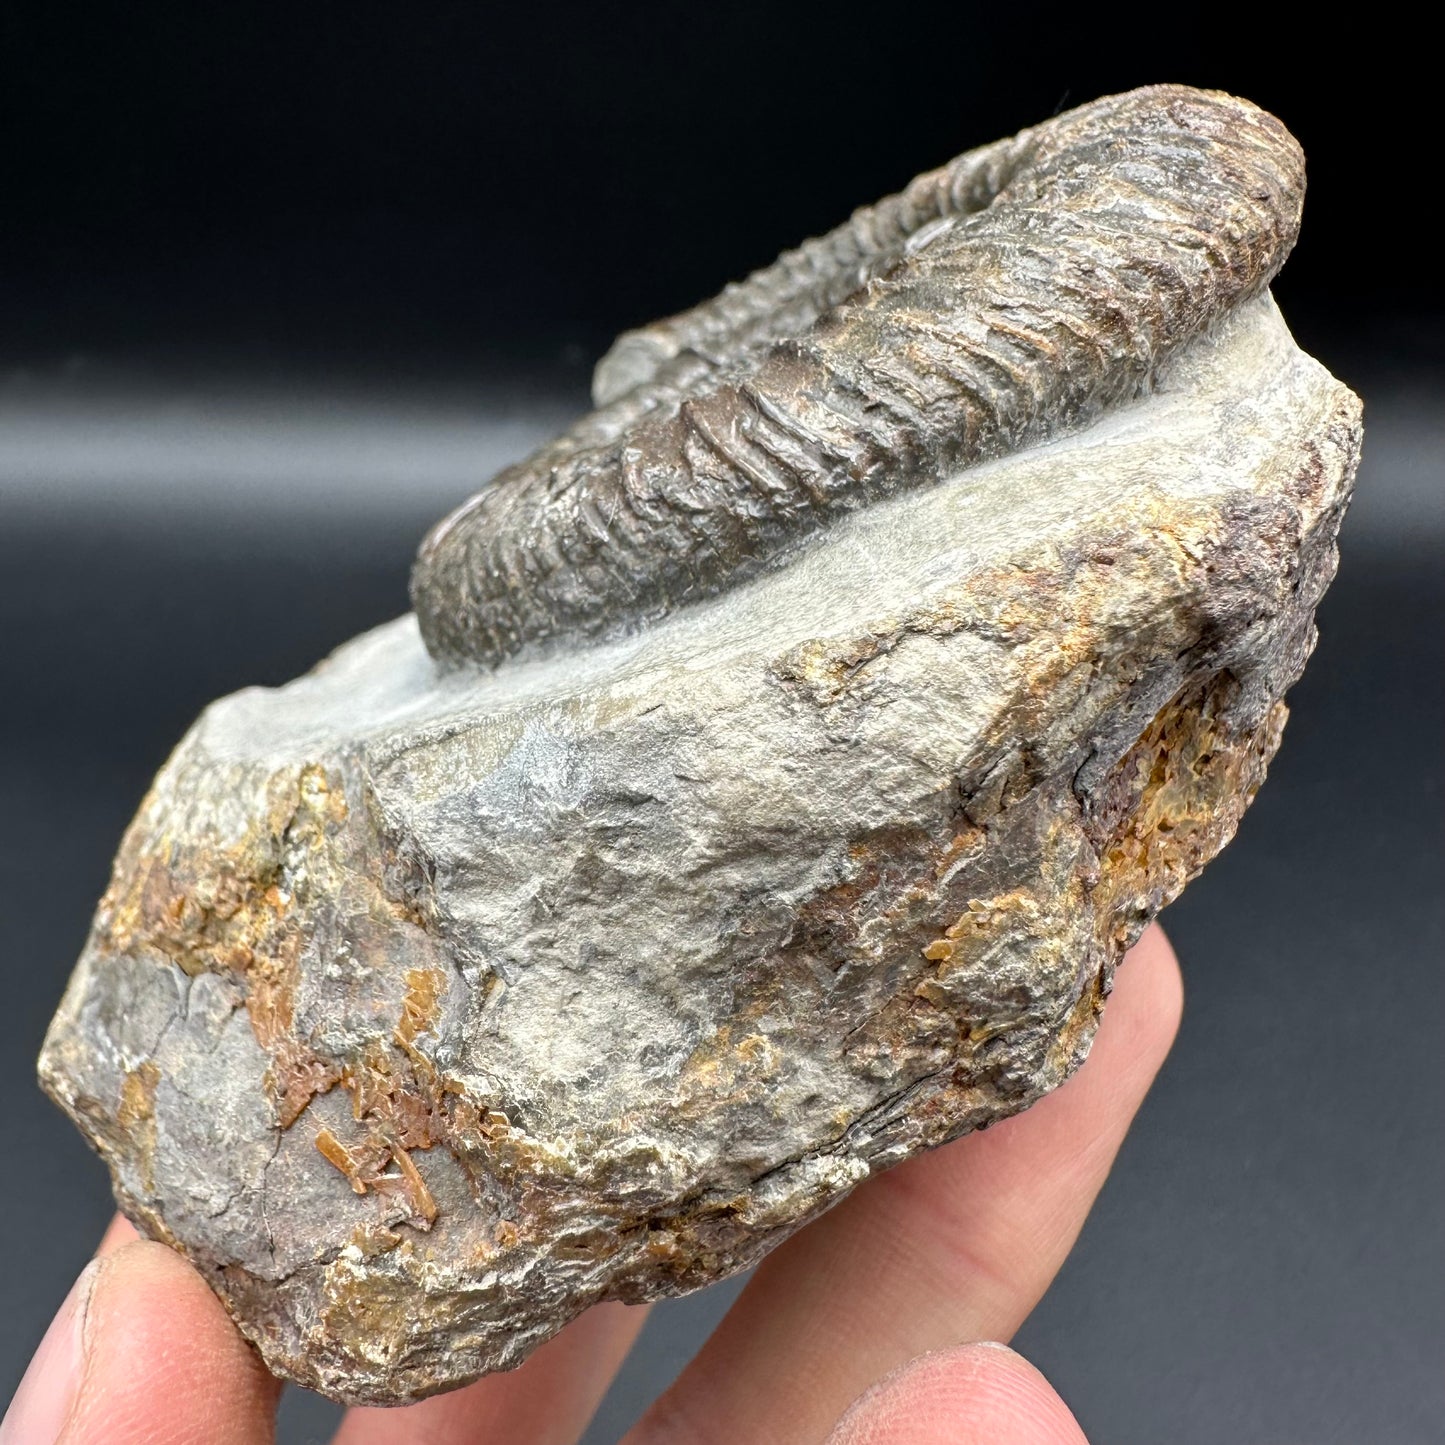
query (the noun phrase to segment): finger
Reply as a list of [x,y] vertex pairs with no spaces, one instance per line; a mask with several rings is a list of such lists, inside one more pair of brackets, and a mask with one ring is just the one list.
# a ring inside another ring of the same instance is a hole
[[333,1445],[513,1445],[569,1445],[581,1435],[640,1329],[647,1309],[606,1303],[589,1310],[531,1356],[518,1370],[485,1378],[468,1387],[400,1409],[355,1408],[347,1413]]
[[140,1237],[134,1226],[122,1214],[116,1214],[107,1228],[97,1248],[96,1254],[102,1256],[109,1254]]
[[81,1275],[37,1353],[0,1431],[0,1445],[249,1445],[272,1441],[278,1385],[232,1326],[219,1303],[199,1275],[167,1246],[136,1240],[95,1258]]
[[1006,1346],[982,1342],[925,1355],[895,1371],[857,1400],[827,1438],[826,1445],[1087,1445],[1086,1439],[1068,1408],[1038,1370]]
[[1178,965],[1161,931],[1150,929],[1122,967],[1090,1057],[1069,1082],[1024,1114],[906,1163],[867,1184],[772,1255],[700,1354],[629,1438],[629,1445],[736,1440],[789,1442],[820,1439],[845,1405],[870,1383],[917,1355],[966,1341],[1009,1338],[1046,1289],[1074,1241],[1130,1122],[1176,1033],[1182,997]]

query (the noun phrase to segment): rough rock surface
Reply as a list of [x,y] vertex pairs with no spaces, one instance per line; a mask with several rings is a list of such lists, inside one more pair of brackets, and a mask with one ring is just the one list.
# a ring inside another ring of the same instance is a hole
[[614,640],[483,670],[438,670],[410,616],[365,635],[287,688],[241,692],[210,707],[167,763],[133,823],[41,1059],[41,1080],[109,1163],[120,1204],[142,1229],[186,1252],[275,1371],[344,1400],[402,1402],[511,1366],[593,1301],[677,1294],[742,1268],[875,1171],[1026,1107],[1064,1079],[1088,1051],[1122,949],[1232,835],[1280,739],[1284,693],[1306,660],[1359,445],[1358,401],[1294,345],[1267,293],[1242,303],[1177,353],[1150,393],[1072,433],[846,514],[789,562]]

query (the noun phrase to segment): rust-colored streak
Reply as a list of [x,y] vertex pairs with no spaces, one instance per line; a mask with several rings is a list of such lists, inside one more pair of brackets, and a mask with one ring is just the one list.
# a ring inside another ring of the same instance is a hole
[[273,1063],[269,1072],[270,1085],[278,1123],[283,1130],[289,1129],[309,1106],[313,1099],[329,1091],[342,1078],[342,1071],[335,1063],[321,1058],[314,1050],[287,1034],[278,1039],[273,1051]]
[[438,1216],[438,1207],[420,1172],[405,1149],[398,1149],[393,1156],[404,1181],[404,1187],[414,1218],[422,1221],[421,1227],[430,1228]]
[[270,1057],[265,1086],[280,1129],[290,1129],[316,1099],[344,1080],[351,1091],[357,1116],[372,1119],[381,1140],[395,1140],[402,1148],[431,1147],[446,1131],[435,1127],[442,1085],[414,1041],[434,1028],[447,979],[443,971],[419,966],[408,971],[394,1043],[406,1056],[390,1058],[381,1044],[360,1061],[329,1058],[297,1030],[296,995],[303,953],[328,915],[344,908],[344,940],[358,956],[383,952],[388,930],[426,927],[414,900],[399,902],[388,895],[383,882],[395,861],[378,850],[362,819],[353,820],[341,777],[314,763],[274,779],[248,828],[223,843],[204,835],[181,841],[150,826],[165,800],[149,798],[124,842],[97,923],[103,942],[114,951],[154,951],[193,976],[209,971],[235,978],[244,990],[244,1005],[255,1039]]
[[396,1029],[396,1041],[409,1052],[417,1036],[432,1030],[436,1024],[440,998],[446,982],[444,974],[438,969],[422,968],[408,970],[404,977],[406,989],[402,1004],[401,1016]]
[[125,1072],[122,1081],[116,1121],[124,1129],[131,1130],[153,1123],[155,1091],[161,1074],[156,1063],[147,1059],[135,1069]]
[[154,1159],[157,1135],[155,1116],[155,1094],[161,1075],[156,1063],[147,1059],[135,1069],[126,1071],[122,1079],[115,1123],[133,1142],[140,1164],[140,1174],[146,1191],[154,1191]]
[[319,1153],[345,1176],[356,1194],[366,1193],[366,1184],[361,1177],[358,1163],[346,1148],[329,1129],[323,1127],[316,1133],[315,1144]]
[[1263,781],[1268,764],[1277,749],[1288,713],[1282,701],[1274,704],[1254,731],[1239,731],[1228,724],[1229,710],[1240,688],[1228,671],[1191,683],[1162,708],[1098,791],[1086,825],[1101,860],[1096,899],[1102,929],[1117,942],[1131,942],[1145,919],[1170,902],[1234,834],[1241,817]]

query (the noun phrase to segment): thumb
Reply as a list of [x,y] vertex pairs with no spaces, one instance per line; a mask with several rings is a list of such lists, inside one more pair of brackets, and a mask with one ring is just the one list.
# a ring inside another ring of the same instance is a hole
[[1066,1405],[1038,1370],[1005,1345],[985,1343],[965,1345],[922,1355],[887,1376],[854,1403],[829,1436],[825,1445],[1087,1445],[1086,1438]]
[[199,1275],[167,1246],[136,1240],[93,1260],[80,1276],[39,1347],[0,1428],[0,1445],[249,1445],[272,1441],[279,1383],[269,1376]]

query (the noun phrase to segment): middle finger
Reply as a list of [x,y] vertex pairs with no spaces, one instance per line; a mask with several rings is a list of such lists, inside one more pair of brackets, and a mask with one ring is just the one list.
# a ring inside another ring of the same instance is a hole
[[822,1439],[850,1401],[883,1375],[924,1352],[967,1341],[1007,1339],[1031,1310],[1066,1257],[1129,1124],[1174,1037],[1182,998],[1178,965],[1161,931],[1149,930],[1124,963],[1090,1056],[1072,1080],[1025,1114],[912,1160],[870,1182],[767,1258],[713,1338],[627,1441],[625,1445],[709,1445],[746,1440],[751,1445],[797,1445]]
[[627,1353],[646,1316],[647,1308],[610,1303],[594,1306],[539,1349],[517,1370],[485,1377],[467,1387],[403,1408],[352,1408],[345,1417],[333,1445],[571,1445],[582,1433]]

